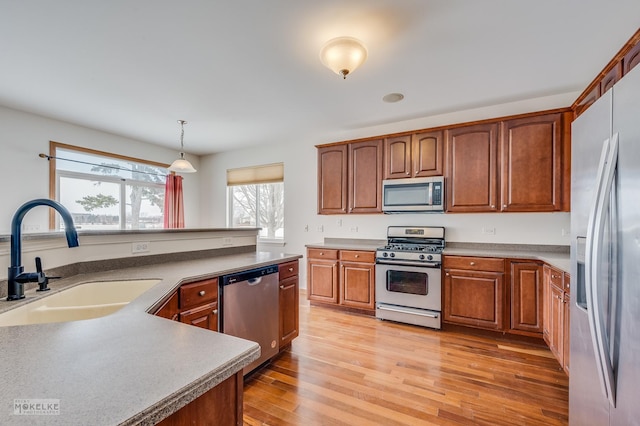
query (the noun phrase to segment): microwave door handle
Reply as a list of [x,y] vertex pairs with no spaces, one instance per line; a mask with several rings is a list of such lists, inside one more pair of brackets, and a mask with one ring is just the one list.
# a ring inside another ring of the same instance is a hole
[[433,204],[433,186],[434,186],[433,182],[428,184],[429,189],[428,192],[428,206],[432,206]]

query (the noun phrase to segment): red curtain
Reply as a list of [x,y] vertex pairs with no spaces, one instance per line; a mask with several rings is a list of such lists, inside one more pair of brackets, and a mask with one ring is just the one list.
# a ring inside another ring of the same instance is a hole
[[183,182],[183,177],[175,174],[168,174],[166,177],[164,205],[164,228],[184,228],[184,214],[183,191],[182,180]]

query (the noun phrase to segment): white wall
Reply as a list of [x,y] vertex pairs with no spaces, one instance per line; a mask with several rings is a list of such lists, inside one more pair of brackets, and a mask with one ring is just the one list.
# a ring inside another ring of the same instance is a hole
[[[3,163],[3,175],[5,182],[1,185],[0,220],[0,234],[10,234],[10,222],[16,209],[26,201],[36,198],[49,198],[49,165],[46,160],[38,157],[39,153],[49,154],[49,140],[158,162],[171,163],[178,155],[177,151],[87,128],[3,107],[0,107],[0,157]],[[200,180],[198,174],[184,176],[185,223],[189,227],[199,227],[199,184]],[[25,216],[24,224],[37,228],[42,232],[46,232],[48,228],[48,208],[35,208]],[[199,157],[189,156],[195,167],[199,169]]]
[[[305,244],[322,242],[324,238],[352,238],[385,239],[387,225],[422,225],[445,226],[447,241],[536,244],[569,245],[569,237],[565,234],[569,229],[570,213],[434,214],[364,215],[317,215],[317,161],[315,145],[339,141],[510,115],[569,106],[580,93],[574,92],[565,95],[541,98],[490,107],[476,109],[338,133],[330,140],[320,140],[312,134],[274,144],[248,149],[201,157],[201,222],[203,226],[221,227],[226,225],[226,169],[278,162],[284,162],[285,178],[285,252],[305,254]],[[301,285],[305,286],[306,270],[303,261],[301,267]],[[495,229],[494,235],[483,233],[483,228]]]

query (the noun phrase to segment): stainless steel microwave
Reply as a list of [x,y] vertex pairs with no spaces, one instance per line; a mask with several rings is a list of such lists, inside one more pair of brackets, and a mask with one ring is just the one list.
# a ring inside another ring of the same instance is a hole
[[382,185],[383,205],[382,209],[384,213],[399,213],[406,212],[410,213],[429,212],[444,212],[444,177],[440,176],[433,177],[392,179],[387,180],[383,180]]

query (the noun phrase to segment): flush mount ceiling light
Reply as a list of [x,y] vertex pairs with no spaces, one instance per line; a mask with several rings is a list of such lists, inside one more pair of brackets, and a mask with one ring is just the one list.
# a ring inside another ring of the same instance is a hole
[[196,170],[189,161],[184,158],[184,145],[183,141],[184,135],[184,126],[187,122],[183,120],[178,120],[178,122],[181,126],[181,132],[180,141],[181,147],[180,158],[174,161],[168,169],[170,171],[178,173],[192,173],[196,172]]
[[367,51],[363,44],[357,39],[350,37],[339,37],[328,41],[323,47],[320,52],[320,59],[324,65],[345,79],[347,75],[351,73],[363,63],[367,57]]

